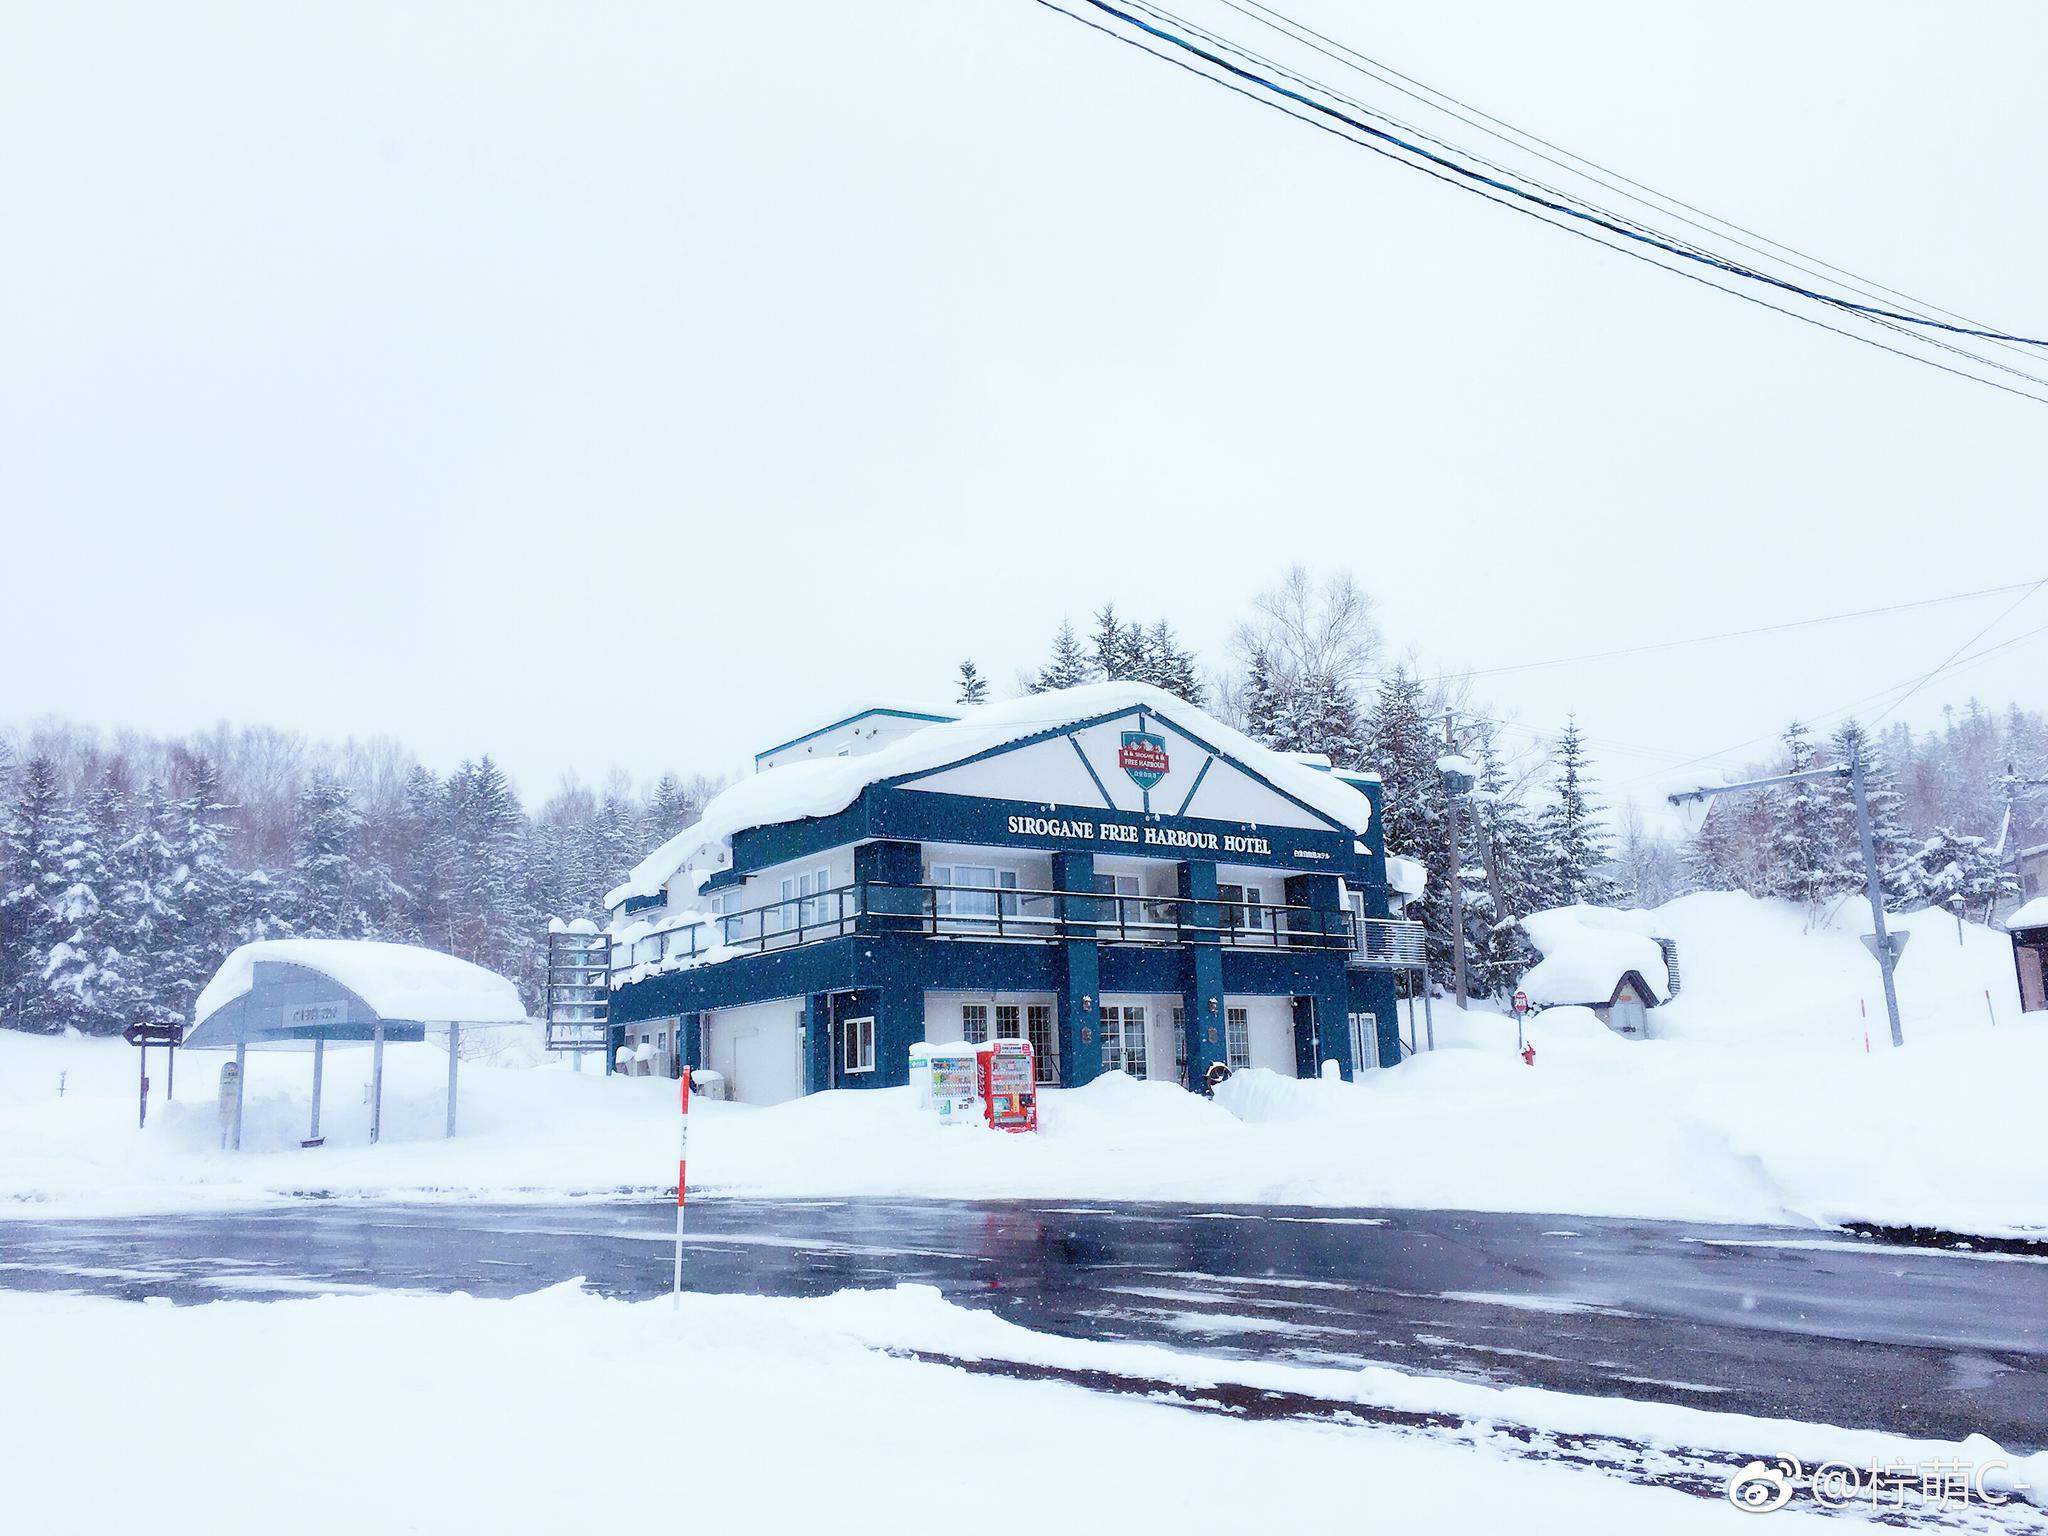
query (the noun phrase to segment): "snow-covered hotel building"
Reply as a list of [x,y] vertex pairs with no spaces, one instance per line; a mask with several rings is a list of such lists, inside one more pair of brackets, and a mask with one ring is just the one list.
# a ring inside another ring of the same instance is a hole
[[1332,1061],[1346,1074],[1398,1062],[1395,973],[1420,963],[1421,933],[1389,891],[1376,781],[1272,752],[1170,694],[1139,684],[1099,684],[958,711],[869,708],[759,754],[756,773],[715,797],[698,823],[661,846],[607,897],[613,935],[611,1042],[667,1071],[708,1067],[723,1073],[732,1097],[766,1104],[825,1089],[903,1085],[916,1043],[1028,1037],[1043,1083],[1078,1086],[1108,1069],[1200,1087],[1215,1062],[1308,1076]]

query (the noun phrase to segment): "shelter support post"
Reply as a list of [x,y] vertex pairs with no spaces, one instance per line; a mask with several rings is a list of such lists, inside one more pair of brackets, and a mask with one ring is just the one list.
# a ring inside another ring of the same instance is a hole
[[311,1116],[308,1143],[318,1143],[321,1139],[320,1123],[323,1085],[325,1037],[321,1036],[314,1039]]
[[456,1115],[460,1024],[452,1021],[449,1026],[446,1119],[446,1136],[452,1139],[456,1133]]
[[378,1019],[373,1026],[373,1060],[372,1064],[370,1141],[373,1145],[379,1142],[381,1129],[381,1099],[385,1037],[382,1019]]
[[1432,1053],[1436,1048],[1434,1035],[1433,1012],[1431,1001],[1429,973],[1425,969],[1417,973],[1422,996],[1427,1048]]
[[242,1144],[243,1116],[246,1087],[246,1042],[237,1040],[235,1052],[236,1084],[231,1133],[232,1150],[240,1151]]

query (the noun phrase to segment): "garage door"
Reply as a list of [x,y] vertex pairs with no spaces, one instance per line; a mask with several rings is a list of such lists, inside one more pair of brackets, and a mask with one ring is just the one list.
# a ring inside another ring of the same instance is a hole
[[726,1077],[730,1097],[743,1102],[765,1105],[785,1102],[802,1094],[802,1066],[799,1046],[801,1010],[794,1004],[776,1004],[722,1012],[714,1016],[710,1026],[710,1039],[706,1054],[710,1065]]

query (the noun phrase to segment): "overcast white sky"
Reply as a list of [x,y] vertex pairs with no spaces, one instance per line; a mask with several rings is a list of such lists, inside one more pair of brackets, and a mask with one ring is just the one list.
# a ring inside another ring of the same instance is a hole
[[[963,654],[1006,687],[1059,622],[1112,598],[1219,658],[1247,593],[1294,561],[1353,570],[1377,597],[1388,636],[1432,667],[1482,667],[1915,598],[2048,574],[2036,534],[2047,411],[1744,306],[1482,204],[1159,65],[1030,3],[116,5],[0,0],[0,655],[0,724],[51,715],[173,733],[224,719],[403,740],[439,769],[488,749],[537,801],[567,772],[721,770],[860,694],[946,695]],[[1656,186],[1949,308],[2041,335],[2044,11],[2036,5],[1378,6],[1299,0],[1285,8],[1405,71]],[[1641,794],[1675,757],[1727,748],[1925,671],[1996,614],[1999,599],[1749,643],[1485,680],[1480,697],[1542,728],[1578,710],[1612,789]],[[2045,636],[1927,688],[1903,712],[1923,725],[1969,693],[2033,703]],[[1271,40],[1209,0],[1184,3],[1236,36]],[[2048,624],[2045,593],[1987,638]]]

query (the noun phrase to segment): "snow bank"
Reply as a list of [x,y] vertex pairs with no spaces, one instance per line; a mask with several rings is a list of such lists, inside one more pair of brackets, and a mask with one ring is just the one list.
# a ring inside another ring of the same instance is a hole
[[636,866],[623,884],[606,894],[606,905],[613,908],[632,896],[653,896],[703,849],[748,828],[834,814],[849,807],[868,785],[909,773],[932,770],[1067,724],[1140,707],[1175,722],[1186,721],[1193,733],[1340,824],[1362,834],[1370,825],[1370,801],[1343,780],[1265,747],[1165,691],[1140,683],[1112,681],[981,706],[964,718],[915,731],[869,754],[784,764],[730,786],[708,803],[698,823],[677,834]]
[[260,961],[296,965],[329,976],[386,1019],[444,1023],[495,1023],[524,1020],[528,1015],[511,980],[454,956],[420,947],[365,940],[282,939],[253,942],[235,949],[202,991],[194,1007],[194,1022],[199,1023],[253,987],[254,968]]
[[[1525,1023],[1535,1065],[1520,1060],[1511,1016],[1437,1005],[1437,1050],[1353,1084],[1240,1071],[1213,1100],[1113,1073],[1080,1090],[1043,1092],[1039,1136],[945,1127],[915,1108],[910,1089],[832,1092],[768,1109],[700,1100],[693,1110],[691,1170],[703,1191],[798,1196],[907,1194],[1439,1207],[1806,1224],[1858,1219],[1996,1233],[2048,1229],[2048,1165],[2036,1146],[2048,1057],[2048,1014],[2019,1015],[2005,937],[1934,912],[1902,920],[1913,938],[1899,970],[1907,1046],[1890,1048],[1880,1007],[1866,1022],[1856,1000],[1874,992],[1875,965],[1840,919],[1810,930],[1798,909],[1739,896],[1699,895],[1643,916],[1679,939],[1687,987],[1652,1016],[1653,1039],[1621,1040],[1583,1008],[1551,1007]],[[0,1034],[0,1215],[115,1211],[274,1201],[305,1191],[426,1198],[536,1198],[663,1188],[674,1167],[674,1086],[663,1079],[578,1075],[558,1061],[533,1068],[531,1031],[488,1031],[512,1039],[499,1064],[464,1063],[458,1139],[442,1140],[446,1055],[438,1041],[388,1048],[384,1143],[367,1146],[367,1052],[329,1056],[323,1149],[304,1151],[311,1072],[302,1057],[251,1059],[243,1155],[222,1153],[214,1096],[219,1057],[180,1057],[177,1104],[163,1104],[160,1053],[148,1130],[135,1130],[135,1052],[118,1041]]]
[[[1045,1508],[1089,1531],[1150,1529],[1169,1506],[1176,1530],[1215,1532],[1346,1529],[1368,1489],[1373,1525],[1396,1531],[1456,1529],[1592,1533],[1726,1530],[1734,1514],[1723,1503],[1530,1459],[1506,1434],[1437,1435],[1221,1416],[1058,1384],[1010,1381],[889,1356],[876,1345],[1128,1371],[1179,1381],[1242,1380],[1358,1400],[1569,1420],[1580,1413],[1681,1444],[1802,1451],[1809,1444],[1923,1461],[1926,1451],[1886,1437],[1363,1372],[1208,1361],[1159,1349],[1053,1340],[950,1305],[922,1287],[801,1301],[687,1294],[682,1305],[605,1301],[568,1284],[509,1301],[410,1296],[342,1297],[184,1306],[0,1293],[0,1330],[10,1339],[7,1447],[21,1474],[8,1481],[11,1524],[51,1536],[140,1529],[172,1536],[277,1528],[317,1536],[387,1530],[549,1532],[683,1525],[714,1531],[936,1532],[983,1523],[970,1457],[992,1448],[1015,1469],[1059,1468]],[[158,1449],[144,1476],[108,1477],[106,1442],[81,1424],[203,1424],[207,1450]]]

